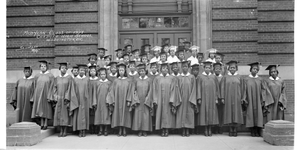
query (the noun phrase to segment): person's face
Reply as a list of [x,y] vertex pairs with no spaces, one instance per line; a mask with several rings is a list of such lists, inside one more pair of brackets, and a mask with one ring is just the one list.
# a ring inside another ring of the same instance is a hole
[[143,68],[141,69],[139,69],[139,73],[141,77],[145,77],[146,73],[145,69]]
[[202,62],[203,56],[201,55],[199,55],[197,56],[198,62]]
[[111,65],[110,70],[112,74],[115,74],[117,71],[116,65]]
[[117,57],[120,57],[118,58],[122,57],[123,53],[123,51],[118,51],[117,53]]
[[99,53],[98,54],[100,58],[103,58],[105,54],[105,51],[103,50],[99,50]]
[[91,70],[90,68],[90,73],[92,77],[95,77],[96,75],[96,69],[92,68]]
[[184,53],[182,52],[181,51],[178,55],[179,59],[183,60],[184,58]]
[[192,67],[192,72],[195,77],[197,77],[199,73],[199,68],[195,68],[197,67],[193,68]]
[[151,69],[152,73],[156,73],[157,71],[157,66],[156,65],[152,65],[150,69]]
[[41,63],[40,68],[41,71],[43,72],[47,71],[47,65],[43,63]]
[[65,74],[67,71],[67,67],[65,66],[61,66],[60,69],[61,73]]
[[231,74],[233,75],[237,70],[236,65],[230,65],[228,69]]
[[188,64],[186,63],[184,63],[181,65],[183,73],[186,74],[188,71]]
[[197,50],[192,50],[192,55],[195,56],[197,55]]
[[220,63],[222,60],[221,56],[217,55],[215,58],[216,63]]
[[105,60],[105,64],[108,65],[110,62],[110,58],[106,58]]
[[119,66],[119,74],[122,78],[123,77],[125,73],[125,69],[122,65],[120,68]]
[[146,53],[150,52],[150,47],[148,46],[146,46],[144,50]]
[[169,48],[170,47],[166,46],[164,47],[164,51],[168,53],[169,52]]
[[25,69],[24,72],[25,77],[27,78],[31,76],[31,72],[30,69]]
[[172,66],[172,70],[174,73],[178,73],[179,69],[178,70],[178,65],[177,64],[173,64]]
[[163,75],[166,75],[168,72],[168,66],[165,65],[161,67],[161,71]]
[[278,71],[274,68],[273,67],[270,71],[271,76],[275,79],[278,75]]
[[167,59],[165,54],[161,55],[160,59],[162,60],[160,61],[166,61]]
[[209,56],[209,58],[214,59],[215,55],[214,53],[210,53]]
[[135,70],[135,65],[133,64],[129,64],[129,68],[131,72],[134,72]]
[[154,51],[154,54],[157,58],[159,55],[159,51]]
[[107,79],[106,78],[106,73],[103,69],[101,72],[100,70],[100,78],[103,80]]
[[170,55],[173,56],[175,55],[175,50],[170,50]]
[[127,63],[129,62],[129,56],[125,56],[123,59],[124,62]]
[[204,68],[205,73],[208,74],[209,74],[209,73],[211,70],[211,65],[205,65]]
[[218,75],[221,73],[221,67],[219,66],[215,66],[214,69],[215,74]]
[[79,70],[79,75],[82,77],[85,73],[85,68],[81,67]]
[[135,57],[138,58],[140,54],[140,52],[138,51],[135,52]]
[[190,45],[189,43],[184,43],[184,48],[187,49],[191,46]]
[[91,64],[96,63],[96,59],[97,60],[95,57],[91,57],[90,59],[90,63],[93,63]]
[[142,59],[142,63],[146,64],[148,61],[147,56],[143,56]]
[[127,52],[131,53],[132,49],[132,48],[133,47],[129,46],[126,48]]
[[75,76],[79,75],[78,74],[78,69],[76,68],[77,69],[73,69],[72,74]]
[[256,76],[256,74],[257,74],[259,70],[258,66],[253,66],[251,70],[251,74],[254,76]]

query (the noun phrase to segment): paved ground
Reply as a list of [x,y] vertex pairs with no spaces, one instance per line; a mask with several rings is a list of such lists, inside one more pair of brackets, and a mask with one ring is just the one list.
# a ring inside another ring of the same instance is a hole
[[45,139],[40,143],[36,145],[28,147],[29,146],[19,147],[7,147],[7,149],[73,149],[95,149],[102,150],[100,149],[131,150],[154,150],[158,149],[163,150],[292,150],[295,148],[292,146],[273,146],[263,141],[263,137],[251,137],[247,134],[240,135],[237,137],[230,137],[225,133],[222,135],[214,135],[211,137],[206,137],[202,135],[192,135],[189,137],[182,137],[178,135],[169,135],[169,137],[161,137],[157,135],[149,135],[146,137],[138,137],[135,135],[129,135],[126,137],[118,137],[115,135],[110,135],[106,137],[93,135],[88,135],[84,138],[80,138],[75,135],[69,135],[64,138],[58,138],[56,134],[49,137]]

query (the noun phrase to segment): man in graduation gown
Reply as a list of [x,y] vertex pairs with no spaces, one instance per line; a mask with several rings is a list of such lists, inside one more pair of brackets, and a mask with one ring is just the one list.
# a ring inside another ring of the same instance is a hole
[[262,78],[257,75],[259,68],[260,63],[259,62],[255,62],[247,65],[251,66],[250,69],[251,74],[244,79],[244,91],[242,101],[243,101],[248,104],[247,105],[246,116],[246,127],[250,128],[251,130],[251,136],[260,136],[260,130],[263,126],[263,109],[268,106],[274,103],[273,97],[272,96],[266,84]]
[[162,129],[162,136],[168,136],[169,132],[169,129],[177,127],[176,126],[175,118],[176,110],[176,106],[177,108],[180,104],[180,98],[176,97],[176,93],[179,93],[178,84],[178,80],[174,77],[169,75],[168,70],[169,72],[168,63],[162,63],[161,66],[161,74],[155,78],[154,77],[153,86],[153,105],[155,105],[156,109],[156,114],[155,129],[158,130]]
[[211,129],[212,125],[218,125],[219,123],[218,117],[218,113],[217,106],[219,97],[220,99],[219,92],[219,84],[217,78],[211,72],[211,67],[212,63],[210,62],[204,62],[204,72],[200,74],[198,78],[197,79],[197,90],[196,94],[198,104],[200,105],[199,108],[199,112],[197,125],[200,126],[205,126],[205,133],[204,131],[205,136],[212,136]]
[[67,134],[67,126],[72,126],[72,115],[74,110],[78,108],[78,102],[74,88],[74,85],[72,76],[67,73],[67,62],[57,63],[60,65],[59,68],[60,72],[61,70],[61,74],[55,78],[54,83],[53,81],[53,86],[51,87],[52,93],[49,99],[55,101],[56,103],[54,117],[54,121],[53,125],[60,128],[60,133],[57,137],[65,137]]
[[51,86],[52,85],[54,80],[54,76],[48,71],[48,62],[44,60],[39,61],[40,63],[40,67],[41,71],[38,75],[37,73],[34,78],[35,82],[35,89],[33,97],[33,105],[31,118],[40,118],[41,120],[41,126],[42,130],[46,130],[48,125],[48,119],[52,119],[53,117],[53,112],[52,108],[53,104],[53,101],[49,100],[49,95],[51,94],[50,90]]
[[28,122],[32,121],[31,117],[32,107],[32,103],[29,101],[32,99],[34,92],[34,78],[30,75],[32,75],[32,71],[31,67],[24,67],[24,71],[23,71],[25,76],[17,81],[15,87],[11,96],[10,103],[17,111],[18,118],[17,122],[28,121]]
[[183,72],[179,78],[179,94],[181,97],[181,103],[178,109],[176,116],[176,128],[182,128],[182,136],[189,136],[189,129],[193,129],[195,125],[194,120],[194,110],[196,106],[196,80],[194,76],[188,72],[189,66],[189,62],[187,61],[183,61],[182,64],[182,68]]
[[98,48],[98,54],[97,67],[102,68],[100,67],[104,67],[105,63],[104,56],[105,56],[105,52],[108,50],[104,48]]
[[77,108],[74,112],[73,127],[73,131],[75,131],[79,130],[79,137],[85,137],[86,135],[86,130],[89,130],[89,112],[92,107],[90,100],[89,93],[90,82],[88,77],[85,76],[86,65],[82,64],[78,64],[79,70],[79,74],[75,79],[74,77],[75,86],[75,90],[78,101],[78,110]]

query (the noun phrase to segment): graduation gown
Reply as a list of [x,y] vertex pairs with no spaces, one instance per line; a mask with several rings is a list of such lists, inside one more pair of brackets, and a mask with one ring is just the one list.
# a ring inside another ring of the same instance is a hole
[[275,81],[272,77],[269,77],[266,81],[267,86],[269,89],[272,95],[274,103],[268,106],[268,111],[269,113],[267,114],[265,123],[266,123],[271,120],[283,120],[284,118],[284,111],[282,110],[280,110],[279,105],[278,107],[279,101],[283,106],[283,108],[286,108],[287,106],[286,90],[286,86],[283,80],[278,77],[277,77]]
[[157,71],[156,74],[151,73],[153,72],[148,72],[148,76],[152,81],[153,83],[154,78],[158,76],[159,74]]
[[176,93],[179,93],[178,87],[178,83],[176,78],[168,74],[164,77],[161,73],[160,75],[153,79],[153,88],[152,86],[153,91],[153,101],[157,106],[156,110],[156,114],[155,129],[158,130],[164,128],[175,128],[176,123],[175,120],[175,116],[174,112],[171,111],[171,106],[175,107],[179,106],[180,102],[180,101],[179,97],[176,97]]
[[[32,77],[27,78],[27,80],[25,77],[20,79],[16,82],[15,88],[14,86],[13,92],[11,96],[10,103],[16,109],[18,113],[18,122],[27,121],[29,122],[32,121],[31,117],[32,107],[30,103],[30,102],[32,99],[34,92],[35,88],[34,87],[34,78]],[[16,101],[16,106],[14,106],[14,104]]]
[[113,73],[109,73],[107,76],[107,78],[112,84],[113,82],[117,77],[117,73],[114,75],[111,74]]
[[110,125],[111,123],[111,118],[109,113],[109,109],[107,104],[106,102],[106,98],[107,96],[112,82],[107,79],[103,81],[101,79],[97,81],[97,89],[96,96],[93,100],[93,105],[97,105],[95,113],[95,119],[94,124],[97,125]]
[[264,81],[261,77],[255,76],[257,77],[253,77],[250,75],[244,78],[244,90],[243,94],[242,99],[247,101],[248,104],[246,112],[246,127],[255,127],[255,126],[259,127],[263,127],[263,108],[262,104],[265,103],[265,106],[268,106],[274,102],[274,101],[271,94],[268,89]]
[[224,124],[232,124],[230,123],[244,124],[243,117],[242,107],[241,103],[243,91],[243,81],[241,77],[241,76],[236,73],[236,74],[233,75],[229,74],[224,76],[221,81],[221,86],[220,90],[221,95],[221,99],[224,99],[224,111],[222,112],[224,117]]
[[132,93],[131,88],[132,82],[130,78],[125,77],[121,78],[120,77],[116,79],[115,79],[109,92],[109,94],[107,97],[107,102],[110,106],[110,110],[111,108],[113,112],[112,115],[112,119],[111,126],[112,128],[119,127],[119,126],[124,127],[131,128],[131,122],[132,120],[131,115],[132,117],[130,110],[129,112],[130,105],[128,108],[127,103],[127,102],[131,102],[132,97]]
[[54,76],[50,73],[47,71],[44,73],[41,72],[35,76],[35,91],[33,97],[33,105],[31,118],[35,118],[39,117],[44,118],[51,119],[53,118],[53,114],[52,105],[48,100],[49,99],[48,97],[50,93],[51,95],[51,84],[52,84],[54,80]]
[[219,98],[219,84],[217,79],[215,75],[212,74],[206,75],[204,71],[203,73],[199,74],[199,75],[196,82],[197,82],[197,90],[196,95],[197,99],[201,99],[201,103],[199,107],[199,114],[197,120],[198,121],[196,125],[200,126],[215,125],[219,124],[218,117],[218,111],[216,102]]
[[181,74],[181,76],[179,78],[179,94],[181,97],[181,103],[179,107],[178,105],[178,108],[176,116],[176,128],[194,128],[195,124],[194,119],[194,109],[193,109],[196,105],[196,80],[194,76],[189,73],[185,74],[187,75]]
[[[89,91],[89,95],[91,106],[93,103],[93,99],[95,99],[97,92],[97,87],[99,80],[99,78],[98,77],[92,78],[90,76],[89,81],[90,79]],[[94,124],[95,116],[95,111],[94,109],[90,109],[89,116],[90,116],[89,120],[89,124]]]
[[135,105],[133,113],[132,130],[139,131],[137,130],[148,131],[152,131],[152,120],[150,112],[151,111],[149,110],[153,108],[152,101],[152,83],[151,79],[146,76],[143,79],[140,77],[135,80],[133,84],[133,89],[136,94],[135,99],[134,97],[131,105],[133,106]]
[[[74,90],[73,80],[72,76],[66,74],[63,76],[60,75],[55,78],[52,88],[52,93],[49,99],[52,100],[56,101],[55,111],[54,116],[54,120],[53,125],[56,126],[68,126],[73,124],[72,121],[72,116],[73,112],[77,107],[78,109],[78,102],[75,91]],[[68,105],[65,105],[64,102],[65,100],[69,101]]]
[[[219,102],[217,106],[218,111],[219,125],[223,125],[224,115],[224,105],[221,100],[220,98],[219,101]],[[222,74],[219,74],[219,76],[217,76],[214,74],[218,80],[219,84],[219,86],[220,86],[222,78],[223,78]]]
[[136,80],[139,76],[138,72],[136,70],[132,75],[131,72],[128,72],[128,77],[132,82]]
[[89,130],[89,112],[92,107],[91,104],[90,100],[89,93],[90,82],[88,77],[84,76],[82,78],[78,75],[74,80],[75,84],[75,90],[78,101],[78,110],[77,108],[74,112],[73,123],[73,131],[80,130],[85,130],[85,129]]

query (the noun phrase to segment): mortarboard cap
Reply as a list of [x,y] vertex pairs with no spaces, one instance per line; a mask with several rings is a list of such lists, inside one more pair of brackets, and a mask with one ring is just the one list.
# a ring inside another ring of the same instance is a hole
[[219,63],[215,63],[214,62],[213,67],[220,65],[218,66],[222,66],[222,64],[218,62]]
[[130,54],[127,53],[123,54],[122,58],[124,58],[126,56],[130,56],[128,55]]
[[179,47],[177,53],[183,52],[184,54],[184,49],[180,48]]
[[281,65],[275,64],[277,65],[270,65],[264,70],[272,70],[270,69],[275,68],[277,71],[277,68]]
[[187,44],[191,44],[191,42],[189,41],[185,41],[182,43]]
[[107,49],[103,48],[98,48],[98,50],[102,50],[107,51]]
[[42,60],[38,61],[38,62],[46,64],[50,64],[52,63],[45,61],[47,60]]
[[75,69],[78,69],[78,66],[74,66],[71,68]]
[[252,67],[253,66],[260,66],[262,64],[259,62],[255,62],[253,63],[247,64]]
[[124,62],[119,62],[117,65],[117,67],[125,67],[126,69],[126,64],[122,63]]
[[147,46],[151,47],[151,45],[149,44],[145,44],[141,47],[146,47]]
[[142,53],[141,52],[140,57],[147,56],[147,53]]
[[204,66],[207,65],[212,65],[212,62],[210,61],[205,61],[203,62],[202,62]]
[[162,47],[160,46],[156,46],[154,47],[150,50],[156,51],[160,51]]
[[111,58],[113,56],[111,55],[105,55],[104,58],[105,60],[107,57]]
[[200,66],[199,63],[195,63],[190,66],[193,68],[198,68]]
[[191,50],[196,50],[198,52],[200,48],[199,46],[194,45],[189,48]]
[[115,52],[122,51],[124,50],[120,48],[118,49],[116,49]]
[[107,69],[103,67],[102,66],[99,70],[99,72],[102,71],[106,71]]
[[165,62],[161,64],[160,64],[162,68],[162,66],[166,66],[170,65],[166,62]]
[[96,58],[97,54],[95,53],[90,53],[86,55],[91,56],[95,56]]
[[206,50],[210,52],[208,53],[217,53],[217,50],[213,48]]
[[146,65],[142,63],[141,63],[137,65],[137,68],[140,69],[145,69],[146,67]]
[[150,66],[157,65],[157,61],[153,61],[151,62],[150,60]]
[[176,64],[178,64],[178,62],[176,61],[172,62],[169,64],[172,65],[172,66]]
[[31,70],[32,69],[31,66],[26,66],[25,65],[24,70],[28,69]]
[[134,53],[136,52],[139,51],[139,49],[135,49],[131,52]]
[[118,63],[119,62],[113,61],[112,61],[106,66],[111,66]]
[[89,65],[89,69],[94,69],[92,68],[96,69],[96,66],[95,65],[91,65],[90,67]]
[[218,55],[222,57],[225,55],[219,52],[216,52],[216,55]]
[[132,47],[134,47],[130,44],[127,45],[123,48],[126,48],[130,46]]
[[198,52],[197,54],[198,56],[201,55],[203,56],[204,54],[202,52]]
[[61,63],[56,63],[59,64],[61,66],[68,66],[69,63],[67,62],[59,62]]
[[164,51],[163,50],[160,54],[161,55],[165,55],[163,54],[167,55],[168,54]]
[[237,64],[238,62],[239,61],[231,60],[225,64],[228,64],[226,65]]
[[189,61],[188,60],[184,60],[180,62],[182,63],[180,64],[189,63]]
[[130,59],[129,64],[136,64],[136,61],[131,60]]

